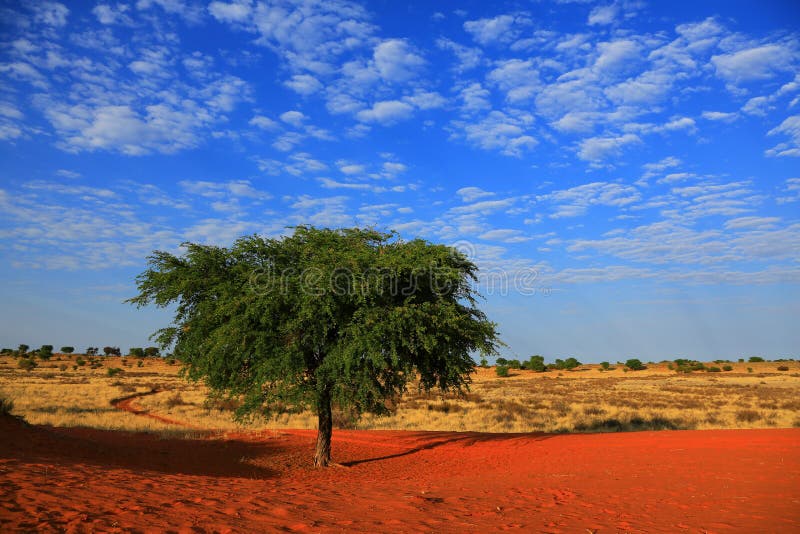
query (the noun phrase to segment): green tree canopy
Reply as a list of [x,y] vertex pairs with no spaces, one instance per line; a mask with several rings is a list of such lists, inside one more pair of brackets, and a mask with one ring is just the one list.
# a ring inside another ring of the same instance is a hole
[[243,401],[237,416],[307,408],[315,409],[319,420],[315,465],[329,465],[333,404],[355,413],[388,413],[387,400],[401,394],[417,378],[420,389],[461,390],[467,387],[475,365],[471,353],[495,354],[498,342],[496,328],[476,306],[476,295],[470,284],[476,279],[477,267],[455,249],[418,239],[408,241],[370,229],[323,229],[301,226],[290,236],[274,240],[253,235],[239,239],[229,248],[187,243],[182,257],[156,250],[149,258],[149,268],[136,278],[140,294],[129,301],[137,305],[176,306],[172,324],[153,335],[164,348],[171,346],[189,378],[204,381],[214,393],[240,397]]

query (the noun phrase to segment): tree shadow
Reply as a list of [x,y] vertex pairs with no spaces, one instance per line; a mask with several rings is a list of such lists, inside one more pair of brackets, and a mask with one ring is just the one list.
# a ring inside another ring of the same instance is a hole
[[407,432],[404,437],[409,440],[419,439],[427,441],[402,452],[371,458],[341,462],[342,466],[351,467],[362,464],[398,458],[415,454],[423,451],[430,450],[447,445],[458,444],[467,447],[482,443],[502,442],[514,440],[541,441],[557,437],[557,434],[539,433],[490,433],[468,432],[429,432]]
[[262,440],[216,439],[207,434],[194,433],[195,437],[185,438],[174,437],[175,433],[159,434],[78,428],[55,428],[48,426],[30,425],[14,418],[2,417],[0,421],[0,458],[11,459],[30,464],[38,463],[69,467],[92,465],[108,468],[121,468],[139,472],[146,471],[164,474],[178,474],[220,477],[251,478],[263,479],[275,477],[279,472],[268,465],[282,465],[276,458],[291,451],[277,440]]

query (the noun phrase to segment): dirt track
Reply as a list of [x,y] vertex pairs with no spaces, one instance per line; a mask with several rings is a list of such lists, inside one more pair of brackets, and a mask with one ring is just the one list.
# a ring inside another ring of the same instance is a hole
[[[220,435],[194,439],[166,439],[144,434],[26,426],[6,417],[0,423],[0,531],[128,532],[133,531],[220,532],[288,531],[453,532],[514,529],[531,532],[800,532],[800,429],[648,432],[617,434],[571,435],[374,431],[334,431],[334,459],[347,467],[316,470],[310,467],[314,441],[314,431],[281,431]],[[135,404],[135,399],[126,399],[117,406],[148,417]]]

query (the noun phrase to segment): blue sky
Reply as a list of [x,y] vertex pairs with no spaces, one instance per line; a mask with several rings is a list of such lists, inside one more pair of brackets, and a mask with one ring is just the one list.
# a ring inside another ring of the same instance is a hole
[[153,249],[176,251],[183,241],[227,245],[243,234],[281,235],[290,225],[372,226],[459,247],[483,268],[484,309],[498,324],[509,356],[577,357],[585,361],[677,358],[798,357],[800,304],[800,7],[794,2],[682,2],[606,1],[478,2],[221,1],[139,0],[113,3],[1,2],[0,71],[0,345],[141,346],[169,317],[159,310],[137,310],[121,302],[135,294],[134,280]]

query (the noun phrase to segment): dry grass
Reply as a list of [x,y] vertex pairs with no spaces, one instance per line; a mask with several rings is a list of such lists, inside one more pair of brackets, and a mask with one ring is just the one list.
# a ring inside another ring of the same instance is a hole
[[[629,430],[792,427],[800,424],[800,366],[797,362],[734,364],[731,372],[679,374],[660,364],[643,371],[625,373],[619,365],[614,371],[600,371],[598,366],[585,366],[573,371],[538,373],[514,370],[509,378],[498,378],[492,369],[478,369],[470,392],[462,396],[423,393],[413,390],[405,395],[390,417],[365,416],[355,424],[346,413],[335,414],[339,426],[373,429],[439,430],[497,432],[595,432]],[[315,428],[316,420],[312,413],[286,414],[271,420],[258,419],[244,426],[231,421],[236,401],[209,401],[204,386],[183,381],[178,375],[178,366],[171,366],[161,360],[146,359],[141,367],[119,358],[98,358],[99,364],[75,367],[75,358],[61,355],[29,372],[19,368],[12,357],[0,356],[0,394],[14,401],[13,414],[24,416],[30,423],[161,432],[176,428],[156,420],[124,413],[111,406],[111,400],[130,395],[160,390],[137,401],[141,408],[175,420],[186,421],[194,427],[225,430],[269,428]],[[107,368],[123,368],[118,376],[108,377]],[[789,372],[776,370],[778,366],[789,366]]]

